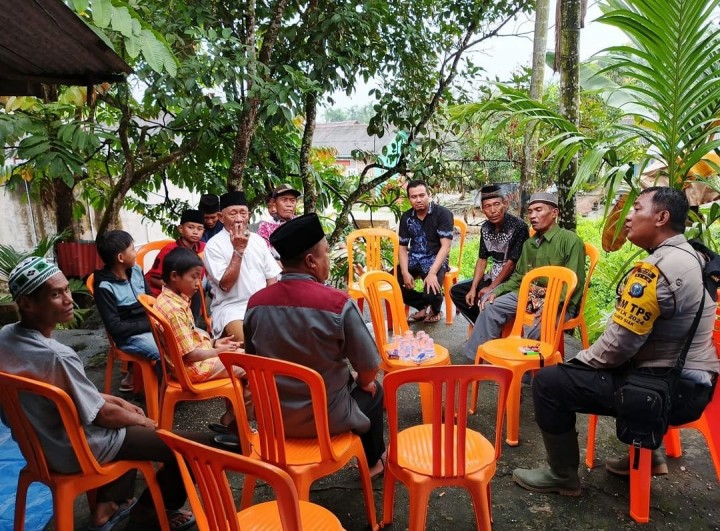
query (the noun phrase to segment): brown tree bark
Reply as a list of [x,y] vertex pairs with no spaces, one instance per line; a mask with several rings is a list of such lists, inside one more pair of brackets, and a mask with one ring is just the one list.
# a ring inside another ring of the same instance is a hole
[[[256,23],[255,14],[255,0],[250,0],[247,5],[245,20],[246,31],[245,40],[248,52],[247,81],[246,100],[238,121],[238,127],[232,161],[227,180],[228,190],[243,190],[243,178],[252,140],[257,124],[257,119],[260,108],[260,100],[253,96],[253,86],[258,73],[258,64],[268,65],[274,48],[287,4],[287,0],[278,0],[273,11],[274,16],[267,30],[263,35],[261,51],[256,56],[257,38],[255,28]],[[262,77],[267,78],[268,74],[264,73]]]
[[311,170],[309,161],[312,145],[312,141],[315,129],[317,112],[317,94],[314,92],[308,92],[305,96],[305,123],[300,152],[300,158],[299,162],[300,170],[300,176],[303,182],[304,194],[303,198],[304,204],[304,213],[316,212],[317,207],[318,189],[317,180]]
[[[560,111],[563,116],[575,124],[579,124],[579,44],[583,7],[581,0],[561,0],[559,3],[561,26],[557,29],[560,33],[558,60],[561,75],[560,86]],[[576,215],[575,198],[569,195],[577,170],[577,158],[558,176],[557,184],[560,213],[559,224],[564,228],[575,230],[576,226]]]

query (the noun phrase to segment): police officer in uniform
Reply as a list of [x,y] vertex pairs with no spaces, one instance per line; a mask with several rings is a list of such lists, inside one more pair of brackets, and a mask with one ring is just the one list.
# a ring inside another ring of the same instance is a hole
[[[531,470],[515,469],[512,479],[521,486],[535,492],[553,492],[573,496],[580,495],[578,439],[575,427],[576,412],[615,416],[613,393],[622,383],[630,368],[658,369],[664,372],[674,366],[682,350],[701,302],[704,288],[701,265],[696,256],[704,263],[683,236],[689,203],[683,193],[668,187],[654,187],[641,191],[626,219],[629,241],[651,253],[631,270],[622,288],[620,298],[604,332],[590,348],[579,352],[576,358],[565,364],[542,369],[537,373],[532,386],[536,421],[541,429],[549,466]],[[707,404],[720,368],[712,339],[716,307],[711,297],[706,294],[702,316],[688,352],[681,377],[695,382],[694,405],[700,413]],[[614,473],[629,473],[627,458],[605,463]],[[658,468],[665,460],[656,451],[652,468]]]

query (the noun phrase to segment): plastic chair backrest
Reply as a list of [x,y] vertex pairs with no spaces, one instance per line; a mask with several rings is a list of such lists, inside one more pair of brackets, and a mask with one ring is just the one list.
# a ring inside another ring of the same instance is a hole
[[281,405],[280,395],[277,385],[276,377],[289,377],[305,383],[309,389],[313,412],[318,444],[322,461],[338,461],[331,444],[327,404],[327,395],[323,378],[314,370],[304,366],[286,361],[264,357],[260,354],[254,355],[225,352],[220,354],[220,358],[230,375],[238,397],[242,397],[242,383],[234,375],[233,366],[241,367],[246,371],[253,400],[258,427],[259,445],[258,451],[263,460],[285,469],[288,463],[287,458],[285,428]]
[[509,385],[513,375],[511,371],[502,367],[487,365],[449,365],[438,367],[421,367],[395,371],[386,374],[383,381],[385,401],[388,419],[390,461],[397,463],[399,416],[397,391],[403,385],[413,383],[426,383],[432,386],[433,405],[432,430],[433,477],[444,478],[461,477],[465,476],[467,419],[468,413],[468,392],[472,382],[493,381],[499,386],[496,407],[494,451],[496,460],[500,457],[502,448],[502,428]]
[[584,244],[586,256],[589,258],[589,264],[583,288],[583,296],[581,300],[578,316],[583,316],[588,291],[593,273],[599,261],[600,253],[598,249],[591,243],[585,242]]
[[[162,429],[157,432],[159,437],[172,449],[176,456],[195,517],[203,516],[209,529],[220,531],[240,531],[234,497],[227,474],[230,471],[256,477],[269,484],[276,495],[283,531],[299,531],[301,527],[298,497],[294,483],[286,472],[268,463],[214,448],[184,438]],[[194,479],[202,501],[202,507],[195,491]]]
[[393,261],[392,265],[393,273],[395,275],[398,262],[399,246],[399,238],[397,233],[391,230],[382,228],[367,228],[353,231],[347,236],[346,241],[348,272],[348,286],[352,286],[355,281],[354,254],[354,245],[357,240],[364,239],[365,243],[365,271],[380,271],[384,270],[382,259],[382,243],[383,239],[388,239],[391,243],[393,247]]
[[550,344],[553,348],[553,352],[557,350],[564,321],[564,318],[570,297],[577,286],[577,275],[569,268],[558,266],[541,266],[533,269],[524,275],[518,293],[518,303],[516,317],[510,335],[515,336],[522,336],[523,326],[526,322],[526,311],[529,295],[529,291],[532,284],[539,279],[546,279],[546,291],[540,321],[540,341]]
[[[91,295],[94,297],[94,273],[91,273],[86,280],[86,286]],[[114,340],[106,328],[106,337],[108,341],[110,348],[114,350],[118,351],[120,350],[115,343]],[[109,390],[109,388],[106,389]]]
[[20,401],[20,394],[29,393],[41,396],[53,402],[56,407],[76,457],[82,474],[89,475],[101,474],[101,468],[89,447],[86,437],[81,425],[75,404],[65,391],[50,384],[20,376],[0,372],[0,402],[3,406],[3,412],[21,451],[27,462],[28,468],[35,477],[47,484],[51,484],[51,474],[36,431],[24,413]]
[[170,375],[166,361],[169,360],[174,369],[171,379],[177,381],[183,390],[194,393],[198,392],[192,382],[187,375],[184,367],[182,354],[179,350],[176,338],[173,329],[165,318],[154,307],[156,301],[155,297],[145,294],[139,294],[138,300],[144,308],[151,326],[152,333],[161,355],[160,357],[163,371],[163,381],[168,383]]
[[[383,271],[370,271],[361,276],[359,284],[369,307],[376,344],[382,356],[385,357],[385,346],[388,341],[383,308],[387,307],[391,313],[391,317],[388,321],[393,323],[393,333],[402,335],[409,328],[408,326],[402,294],[396,277]],[[390,289],[382,289],[389,285]]]
[[150,253],[155,251],[157,253],[168,244],[173,242],[175,240],[168,239],[164,240],[160,240],[146,243],[139,248],[136,255],[136,264],[140,266],[144,273],[148,271],[152,267],[152,263],[148,260],[146,261],[146,256]]
[[455,217],[453,222],[454,228],[458,231],[460,239],[459,240],[459,246],[458,259],[456,267],[459,269],[461,268],[465,242],[467,231],[467,223],[463,219]]

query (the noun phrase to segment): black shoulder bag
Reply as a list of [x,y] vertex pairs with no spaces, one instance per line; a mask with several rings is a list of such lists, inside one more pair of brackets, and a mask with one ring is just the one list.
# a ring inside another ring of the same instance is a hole
[[[674,367],[662,372],[655,370],[634,369],[614,395],[614,402],[617,413],[616,422],[616,433],[619,440],[638,448],[657,449],[662,443],[663,438],[669,427],[673,407],[672,403],[688,351],[702,315],[705,301],[705,292],[704,288],[701,302],[680,355]],[[632,465],[637,469],[638,463]]]

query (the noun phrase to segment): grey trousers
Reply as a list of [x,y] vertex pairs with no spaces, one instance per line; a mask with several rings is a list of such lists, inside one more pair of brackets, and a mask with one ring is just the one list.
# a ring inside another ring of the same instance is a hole
[[[481,311],[475,323],[473,331],[464,348],[464,355],[474,362],[478,347],[488,341],[501,337],[503,325],[514,319],[517,311],[518,299],[517,293],[511,292],[496,298],[492,304],[485,304],[485,309]],[[536,322],[531,326],[523,326],[523,337],[531,339],[540,339],[540,323]],[[576,316],[578,312],[574,306],[569,305],[566,312],[565,321]]]
[[[505,323],[514,319],[517,310],[518,296],[516,293],[512,292],[497,297],[492,303],[486,303],[484,310],[481,310],[478,317],[475,322],[473,330],[471,335],[468,339],[463,352],[466,357],[474,363],[478,347],[488,341],[501,337],[502,328]],[[526,329],[525,336],[532,339],[539,339],[539,325],[534,326]]]

